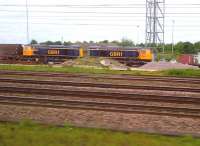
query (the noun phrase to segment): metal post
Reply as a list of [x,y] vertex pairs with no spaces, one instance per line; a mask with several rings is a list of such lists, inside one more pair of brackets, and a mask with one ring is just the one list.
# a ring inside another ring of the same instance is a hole
[[148,0],[146,0],[146,22],[145,26],[146,24],[145,33],[146,31],[145,38],[145,47],[149,46],[148,45],[147,42],[148,44],[148,37],[149,39],[148,35],[147,31],[148,33],[148,26],[147,28],[148,22]]
[[61,39],[62,46],[64,43],[64,39],[62,34]]
[[154,0],[153,7],[153,33],[154,31],[153,36],[153,45],[156,45],[157,43],[157,37],[156,39],[157,32],[156,34],[157,29],[156,28],[157,22],[156,18],[157,20],[157,9],[156,11],[157,7],[156,4],[157,6],[156,1],[157,0]]
[[28,4],[28,0],[26,0],[26,22],[27,22],[26,26],[27,26],[26,30],[27,40],[27,44],[31,43],[29,41],[29,17]]
[[163,9],[162,8],[163,13],[162,11],[163,15],[162,13],[163,19],[162,18],[163,22],[162,20],[163,27],[163,35],[162,33],[163,43],[162,41],[163,45],[162,43],[163,49],[163,55],[165,52],[165,0],[163,0],[163,7],[162,5]]
[[137,25],[137,45],[139,45],[139,33],[140,25]]
[[174,54],[174,23],[172,21],[172,54]]

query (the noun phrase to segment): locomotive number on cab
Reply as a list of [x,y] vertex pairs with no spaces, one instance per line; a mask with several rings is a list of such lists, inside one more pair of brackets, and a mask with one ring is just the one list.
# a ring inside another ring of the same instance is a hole
[[116,51],[114,52],[110,52],[109,56],[110,54],[110,57],[122,57],[123,55],[124,54],[120,51]]
[[48,50],[48,55],[59,55],[59,50]]

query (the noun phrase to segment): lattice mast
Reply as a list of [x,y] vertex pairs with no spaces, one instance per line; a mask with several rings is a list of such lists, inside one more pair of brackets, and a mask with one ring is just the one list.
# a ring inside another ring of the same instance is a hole
[[[162,45],[164,46],[164,33],[165,33],[164,29],[165,25],[164,26],[165,20],[165,0],[146,0],[146,46],[150,46],[154,45],[159,46],[157,45]],[[163,49],[164,52],[164,47]]]

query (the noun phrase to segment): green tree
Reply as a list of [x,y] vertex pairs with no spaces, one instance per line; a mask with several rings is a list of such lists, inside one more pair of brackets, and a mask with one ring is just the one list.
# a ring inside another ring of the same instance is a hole
[[88,42],[87,41],[83,41],[83,44],[88,44]]
[[38,42],[37,41],[33,39],[33,41],[32,39],[30,44],[38,44]]
[[127,46],[131,47],[135,46],[132,40],[123,38],[119,44],[120,46],[127,47]]
[[57,41],[52,44],[56,45],[62,45],[62,42],[61,41]]
[[81,45],[83,43],[80,41],[76,41],[75,44],[77,45]]
[[72,45],[72,42],[68,41],[63,43],[65,44],[63,45],[67,46]]
[[[166,44],[165,47],[165,52],[167,53],[171,53],[172,51],[172,44]],[[161,50],[162,52],[162,47]]]
[[199,41],[195,43],[194,44],[195,53],[200,52],[200,41]]
[[48,41],[44,42],[40,43],[40,44],[49,45],[54,45],[54,42],[50,41]]
[[145,47],[145,44],[143,43],[138,44],[139,47]]
[[175,44],[174,49],[177,53],[182,53],[182,49],[184,46],[183,42],[177,42],[179,43]]
[[183,53],[195,53],[194,45],[192,43],[188,42],[184,42]]
[[110,44],[119,45],[120,43],[120,42],[116,40],[114,40],[110,42],[112,43]]
[[107,40],[102,40],[104,41],[100,41],[99,43],[108,44],[110,42]]
[[90,44],[94,44],[94,41],[89,41]]
[[179,53],[184,54],[191,54],[195,53],[195,49],[193,44],[189,42],[180,42],[176,44],[175,47],[175,51],[176,49]]

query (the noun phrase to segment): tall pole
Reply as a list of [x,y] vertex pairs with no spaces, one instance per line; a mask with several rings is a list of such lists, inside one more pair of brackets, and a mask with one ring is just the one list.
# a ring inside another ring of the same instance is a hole
[[64,39],[62,34],[61,39],[62,46],[64,43]]
[[26,0],[26,23],[27,21],[26,28],[26,34],[27,44],[31,43],[29,41],[29,17],[28,4],[28,0]]
[[162,5],[163,3],[162,8],[162,12],[161,13],[163,18],[162,21],[163,26],[162,31],[163,31],[162,35],[163,41],[162,41],[163,55],[165,52],[165,0],[163,0],[163,1]]
[[174,54],[174,30],[175,20],[172,20],[172,54]]
[[146,24],[145,33],[145,47],[147,47],[149,42],[148,43],[149,39],[148,41],[149,37],[147,31],[148,33],[148,26],[147,28],[148,24],[148,10],[149,12],[148,7],[148,0],[146,0],[146,19],[145,26]]
[[137,45],[139,45],[139,35],[140,25],[137,25]]
[[153,33],[154,31],[153,36],[153,45],[156,45],[157,43],[157,37],[156,39],[157,35],[157,31],[156,33],[157,29],[156,27],[157,23],[157,5],[156,7],[157,3],[156,2],[158,1],[154,0],[153,7],[154,8],[153,13],[154,13],[153,16]]

